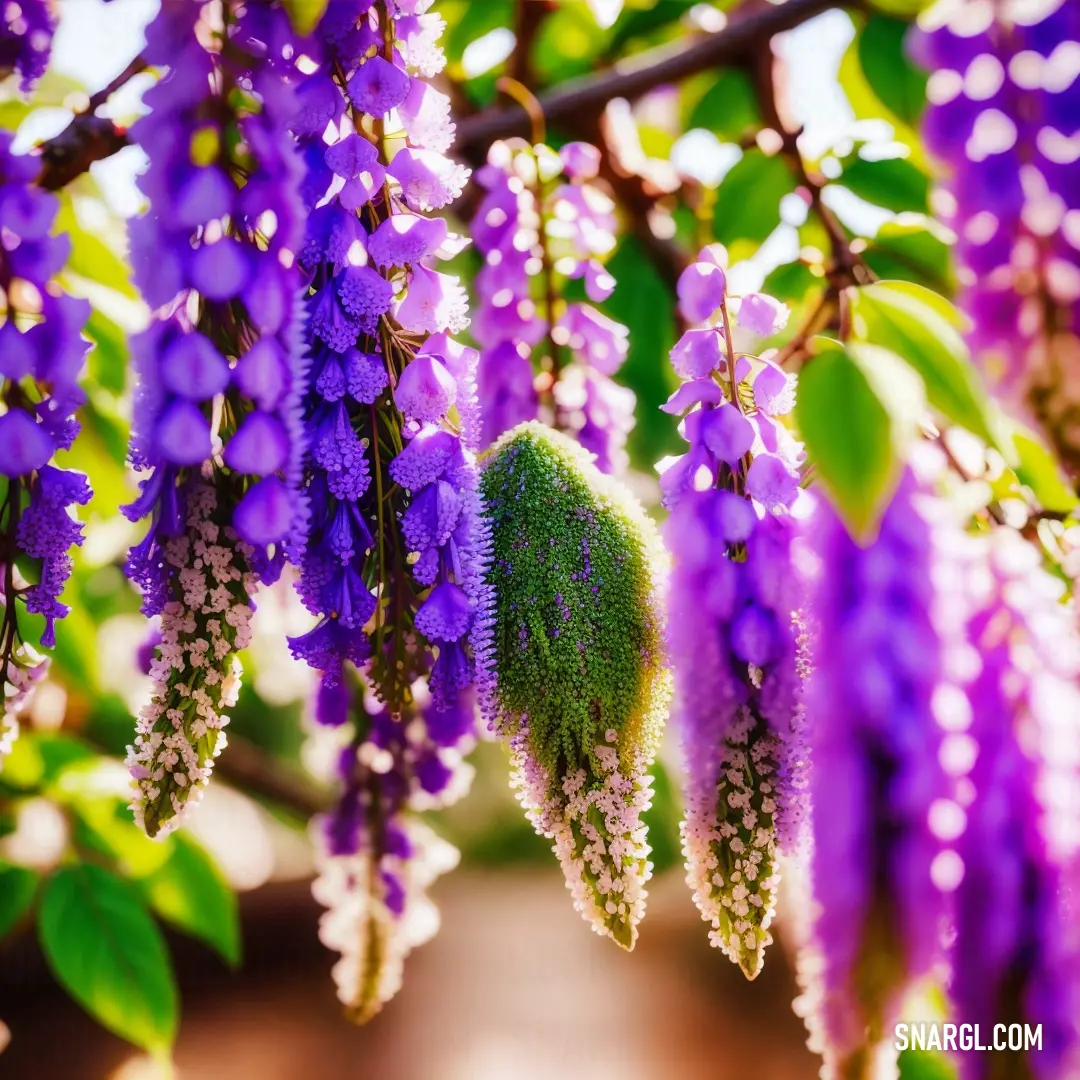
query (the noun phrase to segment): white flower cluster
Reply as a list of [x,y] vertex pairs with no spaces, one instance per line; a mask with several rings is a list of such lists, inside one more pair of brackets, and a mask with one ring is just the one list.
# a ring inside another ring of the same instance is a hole
[[47,671],[49,661],[36,656],[24,645],[16,649],[8,661],[3,700],[0,704],[0,769],[19,734],[19,715],[29,706],[35,686]]
[[212,486],[199,484],[187,491],[187,531],[166,544],[165,559],[174,572],[171,582],[173,598],[164,607],[161,618],[162,639],[150,671],[155,684],[151,701],[143,708],[137,723],[134,745],[129,746],[127,760],[136,793],[131,806],[138,824],[152,837],[162,837],[177,827],[184,812],[198,803],[212,770],[213,760],[225,745],[226,710],[235,704],[240,685],[241,668],[235,654],[250,642],[252,609],[249,598],[257,582],[250,569],[250,548],[213,520],[218,495]]
[[594,930],[630,951],[636,942],[638,924],[644,915],[647,895],[645,885],[652,875],[644,816],[652,801],[652,778],[646,772],[649,762],[639,754],[624,771],[616,746],[618,735],[613,729],[606,732],[606,743],[593,748],[599,769],[589,772],[580,767],[564,776],[560,794],[553,794],[552,777],[528,750],[526,717],[520,731],[510,739],[512,775],[511,785],[534,828],[553,843],[575,906]]
[[[327,849],[325,816],[313,818],[311,831],[319,875],[311,887],[315,899],[329,909],[320,917],[319,938],[326,947],[342,954],[332,970],[338,996],[355,1022],[366,1023],[400,990],[405,960],[412,949],[429,941],[439,930],[440,913],[426,891],[437,878],[455,868],[460,857],[456,849],[415,818],[402,823],[411,850],[407,859],[383,855],[381,859],[362,848],[355,854],[335,857]],[[405,893],[400,915],[391,911],[383,898],[385,873],[390,871]]]
[[781,810],[775,774],[780,743],[744,705],[719,751],[720,758],[715,789],[689,794],[685,819],[681,827],[688,883],[704,920],[711,924],[710,941],[742,969],[748,978],[754,979],[762,968],[765,948],[773,941],[769,929],[776,909],[776,893],[778,882],[776,819]]

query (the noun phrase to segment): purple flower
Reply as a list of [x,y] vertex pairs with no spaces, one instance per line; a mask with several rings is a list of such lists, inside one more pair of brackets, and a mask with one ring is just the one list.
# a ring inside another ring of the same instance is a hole
[[[761,970],[776,902],[779,851],[800,849],[806,800],[806,758],[802,727],[802,683],[807,660],[799,632],[805,579],[793,553],[799,525],[789,513],[788,486],[797,489],[797,479],[763,436],[771,422],[765,409],[750,416],[745,412],[752,366],[745,357],[735,357],[736,387],[730,383],[726,342],[719,329],[688,329],[670,354],[676,371],[687,380],[662,408],[673,416],[685,413],[680,429],[690,447],[660,475],[664,502],[672,511],[666,532],[674,564],[668,598],[670,651],[675,674],[677,722],[687,769],[683,842],[688,882],[704,920],[710,924],[710,939],[753,980]],[[680,304],[686,321],[703,321],[725,302],[725,274],[708,248],[679,280]]]
[[[299,488],[305,437],[299,409],[306,366],[299,329],[302,280],[294,259],[303,237],[302,169],[291,128],[302,126],[305,105],[296,92],[301,78],[291,59],[297,53],[286,13],[277,4],[239,9],[226,21],[229,48],[215,48],[196,5],[166,5],[148,29],[148,58],[170,70],[146,96],[152,112],[131,129],[150,161],[140,183],[150,202],[150,212],[132,225],[132,254],[137,283],[152,306],[163,308],[137,343],[138,383],[130,459],[139,471],[158,471],[174,487],[215,452],[210,430],[216,399],[224,396],[228,405],[219,431],[228,470],[244,478],[243,513],[235,520],[240,540],[259,548],[256,560],[264,577],[274,574],[270,548],[302,546],[307,506]],[[154,490],[158,502],[142,498],[132,505],[140,515],[153,514],[152,532],[160,531],[165,500],[176,501],[166,483],[144,484],[144,496]],[[201,297],[209,325],[191,326],[186,300],[193,291]],[[240,133],[240,145],[207,122],[208,111],[227,120]],[[141,583],[152,566],[139,555],[132,563]],[[236,82],[247,87],[244,97],[221,92]],[[326,312],[326,333],[340,325]],[[257,419],[239,424],[255,405]],[[157,550],[157,540],[149,541],[145,552]],[[162,596],[160,580],[150,591]],[[250,174],[242,187],[235,178]],[[222,218],[231,226],[222,236]]]
[[432,356],[417,356],[406,368],[399,380],[394,392],[395,403],[404,415],[422,422],[438,422],[456,402],[457,386],[456,381],[440,360]]
[[354,107],[378,120],[403,103],[410,92],[411,81],[408,75],[378,54],[366,61],[353,76],[348,85],[349,97]]
[[699,261],[688,266],[680,275],[677,285],[677,292],[680,306],[686,317],[693,322],[705,322],[718,310],[725,297],[726,289],[726,276],[724,270],[713,262]]
[[[820,984],[807,1022],[827,1037],[827,1060],[843,1073],[846,1063],[874,1052],[866,1045],[867,1031],[889,1032],[906,990],[940,958],[945,895],[937,885],[950,861],[945,834],[932,828],[935,808],[950,797],[950,783],[944,767],[943,729],[962,730],[968,707],[960,689],[950,682],[947,661],[958,644],[950,616],[963,597],[935,595],[934,583],[956,578],[941,572],[955,540],[926,513],[924,492],[910,472],[905,475],[870,547],[859,548],[829,504],[819,505],[809,531],[818,562],[812,609],[818,623],[807,704],[807,725],[814,764],[811,798],[813,839],[812,882],[818,909],[811,947],[820,968]],[[859,979],[867,947],[887,976],[869,988]],[[867,936],[870,926],[876,927],[872,945]]]
[[986,377],[1019,418],[1039,423],[1072,475],[1080,469],[1080,437],[1075,418],[1080,399],[1080,364],[1075,313],[1080,292],[1080,255],[1070,225],[1077,208],[1074,152],[1069,148],[1076,135],[1077,86],[1064,59],[1080,44],[1080,21],[1072,3],[1036,5],[1014,20],[995,6],[979,24],[965,25],[964,8],[943,12],[934,31],[914,31],[910,49],[930,72],[930,101],[923,118],[923,141],[941,160],[946,224],[955,232],[960,307],[970,318],[967,340]]
[[27,93],[44,73],[48,64],[56,21],[49,3],[45,0],[19,0],[17,5],[8,7],[0,24],[0,70],[15,71],[20,75],[20,91]]
[[754,334],[763,337],[770,337],[786,326],[789,315],[787,306],[764,294],[750,293],[742,298],[737,315],[738,325]]
[[[956,850],[963,874],[956,889],[951,995],[959,1015],[988,1029],[995,1023],[1016,1020],[1043,1024],[1042,1050],[1025,1056],[1025,1065],[1036,1077],[1065,1077],[1080,1057],[1080,981],[1073,915],[1067,908],[1066,876],[1080,846],[1080,812],[1070,794],[1080,778],[1075,719],[1080,715],[1080,640],[1057,596],[1058,589],[1041,568],[1038,552],[1011,530],[1000,529],[986,537],[971,557],[973,598],[966,632],[981,656],[978,673],[968,688],[970,725],[965,732],[946,736],[942,752],[948,768],[974,797],[963,804],[943,803],[930,822],[947,841],[959,837]],[[990,1066],[976,1054],[960,1059],[963,1080],[985,1080]]]
[[719,329],[687,330],[672,349],[670,356],[672,365],[678,375],[684,379],[699,379],[708,377],[711,373],[719,369],[724,360],[724,339]]
[[[70,510],[91,500],[86,475],[49,464],[60,450],[70,450],[80,429],[74,414],[85,399],[77,384],[88,345],[81,332],[90,312],[88,303],[61,294],[53,277],[68,256],[69,242],[49,235],[60,203],[32,186],[40,167],[36,159],[11,154],[11,135],[0,136],[0,213],[4,236],[0,249],[0,282],[20,278],[25,288],[6,290],[6,320],[0,330],[0,469],[5,495],[0,506],[0,546],[9,571],[18,563],[19,573],[2,575],[0,598],[0,764],[18,733],[18,717],[46,670],[47,662],[30,643],[26,625],[19,626],[19,608],[45,619],[38,645],[47,649],[56,645],[55,623],[70,611],[60,599],[72,569],[71,548],[82,544],[82,527]],[[22,74],[25,87],[41,73],[47,58],[53,23],[45,5],[29,3],[11,9],[0,40],[0,64],[7,58]],[[33,316],[34,325],[21,333],[15,321]],[[23,298],[33,295],[38,299],[29,311],[22,308]]]

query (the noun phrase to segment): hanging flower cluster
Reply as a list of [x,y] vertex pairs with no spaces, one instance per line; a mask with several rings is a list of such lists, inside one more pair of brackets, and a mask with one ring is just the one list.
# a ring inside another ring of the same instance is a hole
[[532,420],[501,436],[485,461],[481,489],[491,517],[494,618],[490,631],[490,664],[481,682],[482,706],[490,727],[509,742],[517,794],[537,832],[552,840],[576,907],[595,930],[630,950],[635,942],[651,871],[642,816],[652,800],[647,772],[661,735],[670,689],[663,655],[658,540],[641,508],[594,466],[582,446]]
[[[25,627],[19,627],[17,605],[22,603],[27,614],[45,618],[38,642],[47,649],[55,645],[55,623],[70,611],[60,598],[72,569],[71,548],[82,543],[82,526],[72,516],[71,507],[87,504],[92,494],[85,475],[50,464],[58,452],[70,449],[80,427],[73,414],[85,399],[77,381],[89,343],[80,334],[90,312],[89,303],[63,294],[54,279],[71,251],[69,238],[49,235],[59,207],[58,198],[33,186],[40,167],[36,159],[11,153],[11,134],[0,134],[0,296],[3,304],[0,327],[0,644],[0,760],[17,733],[16,715],[27,705],[30,690],[45,672],[45,662],[25,640]],[[25,559],[33,569],[28,580],[16,565]]]
[[931,73],[923,132],[927,146],[949,166],[944,188],[945,218],[959,236],[956,247],[961,284],[960,305],[973,318],[968,340],[985,372],[1022,416],[1032,416],[1044,426],[1071,472],[1080,474],[1080,335],[1080,201],[1075,180],[1076,159],[1080,149],[1080,80],[1076,79],[1075,54],[1080,45],[1080,10],[1068,0],[1046,3],[939,5],[928,13],[925,30],[914,37],[912,50]]
[[434,697],[444,706],[472,679],[466,638],[478,603],[481,565],[473,449],[477,439],[475,353],[447,337],[468,325],[466,296],[457,279],[434,270],[432,262],[461,248],[442,220],[422,213],[445,206],[459,193],[469,174],[442,156],[453,136],[446,98],[423,80],[442,69],[440,16],[413,13],[415,5],[381,2],[335,4],[318,28],[328,67],[305,82],[295,129],[305,146],[310,215],[301,263],[310,276],[309,329],[313,362],[305,416],[311,440],[306,479],[313,509],[309,545],[301,563],[300,596],[319,622],[308,634],[292,640],[293,652],[318,669],[330,687],[341,682],[346,664],[369,664],[373,691],[396,716],[410,700],[412,683],[429,670]]
[[[149,472],[138,499],[124,511],[133,521],[150,516],[148,535],[130,552],[126,572],[143,590],[145,614],[169,616],[179,639],[163,641],[156,670],[160,680],[128,756],[137,787],[133,808],[151,835],[174,827],[180,810],[193,803],[222,744],[216,732],[228,719],[219,712],[229,694],[199,699],[187,634],[204,632],[204,619],[224,619],[232,629],[209,632],[208,686],[232,682],[235,649],[242,647],[252,587],[277,575],[286,548],[302,545],[306,509],[299,485],[305,438],[299,409],[305,373],[299,299],[302,284],[295,261],[302,237],[301,162],[288,126],[296,110],[293,42],[287,17],[279,5],[244,5],[227,0],[220,8],[221,26],[210,25],[200,4],[166,3],[147,31],[146,59],[171,70],[145,97],[153,112],[131,130],[150,160],[140,185],[150,200],[150,211],[130,226],[136,281],[156,313],[150,328],[132,343],[139,377],[129,458],[138,472]],[[192,709],[202,720],[192,728]]]
[[870,546],[859,547],[827,501],[817,506],[810,531],[816,564],[811,600],[816,626],[807,701],[807,726],[812,758],[812,887],[818,913],[800,971],[808,992],[802,1005],[811,1034],[837,1076],[873,1075],[865,1067],[876,1054],[893,1054],[890,1033],[905,992],[941,958],[947,890],[955,887],[956,853],[950,848],[953,801],[943,748],[944,731],[962,731],[970,721],[970,706],[958,683],[966,654],[962,644],[963,586],[951,559],[956,541],[929,486],[907,470]]
[[791,560],[796,527],[790,512],[799,494],[798,469],[803,453],[778,419],[794,405],[793,380],[769,361],[735,351],[735,321],[746,338],[770,335],[786,321],[787,308],[758,293],[742,297],[734,321],[729,310],[722,252],[707,248],[681,275],[677,288],[684,319],[706,326],[686,331],[670,355],[682,382],[663,409],[678,416],[690,450],[667,466],[660,479],[665,502],[672,511],[665,533],[674,563],[668,598],[669,640],[676,687],[675,713],[686,764],[686,818],[682,827],[688,882],[704,919],[711,924],[710,939],[752,979],[761,971],[779,884],[776,849],[781,838],[795,845],[802,808],[801,667],[797,579]]
[[[474,741],[474,703],[470,694],[461,694],[453,706],[443,709],[428,699],[422,682],[415,687],[415,704],[404,717],[395,717],[370,694],[348,711],[348,724],[336,702],[328,711],[326,698],[343,696],[324,684],[316,701],[316,722],[343,725],[349,741],[337,754],[336,773],[343,791],[334,810],[312,822],[319,875],[312,889],[316,898],[329,909],[320,921],[320,938],[326,946],[343,954],[333,971],[340,998],[352,1018],[361,1024],[375,1015],[400,987],[403,963],[411,949],[429,940],[439,928],[438,912],[425,893],[429,884],[456,865],[458,852],[422,823],[417,812],[447,805],[466,793],[472,772],[461,760]],[[343,695],[351,697],[354,687],[348,686]]]
[[[957,1014],[990,1030],[995,1023],[1025,1022],[1042,1025],[1043,1047],[1027,1060],[998,1063],[1004,1074],[1056,1078],[1076,1075],[1080,1067],[1080,951],[1066,875],[1080,854],[1080,813],[1075,794],[1080,776],[1080,741],[1076,727],[1080,711],[1080,645],[1066,609],[1058,603],[1061,585],[1042,570],[1037,550],[1012,531],[1001,529],[982,539],[967,578],[972,604],[966,633],[979,661],[968,689],[970,701],[969,727],[949,730],[943,745],[944,758],[958,778],[958,803],[936,813],[941,825],[964,829],[956,848],[964,873],[956,891],[950,992]],[[992,1075],[988,1056],[971,1054],[960,1059],[963,1080],[985,1080]]]
[[[596,147],[580,142],[566,144],[557,154],[545,146],[513,140],[494,143],[476,180],[487,190],[472,223],[473,240],[486,261],[475,282],[479,301],[472,331],[482,346],[478,382],[483,403],[483,435],[486,445],[521,421],[535,418],[546,400],[553,425],[577,438],[595,456],[602,471],[616,474],[626,469],[625,442],[633,424],[634,394],[611,379],[628,352],[628,329],[585,302],[562,303],[559,298],[567,279],[583,279],[587,298],[599,304],[611,295],[616,283],[601,261],[615,248],[614,203],[593,183],[601,158]],[[530,353],[547,332],[550,348],[547,370],[534,380]],[[532,293],[539,289],[547,318],[540,316]],[[570,350],[572,362],[564,366],[559,360],[562,349]]]
[[[441,218],[426,216],[456,198],[470,173],[443,156],[453,138],[447,99],[425,81],[442,70],[442,18],[407,0],[343,0],[330,6],[316,33],[322,64],[300,87],[301,108],[293,124],[307,165],[304,193],[310,214],[299,262],[307,278],[308,341],[312,360],[304,421],[310,436],[304,484],[311,508],[308,542],[300,562],[299,596],[318,621],[308,633],[290,640],[292,651],[320,672],[316,717],[324,724],[342,725],[352,716],[354,736],[338,763],[342,794],[335,810],[317,826],[320,872],[314,895],[330,909],[322,922],[322,940],[343,955],[334,972],[340,996],[354,1020],[367,1021],[398,988],[404,956],[437,930],[437,914],[424,895],[428,883],[456,862],[456,853],[417,821],[412,811],[461,792],[459,761],[473,736],[475,706],[466,689],[474,678],[470,634],[484,623],[485,542],[474,453],[480,435],[475,380],[477,353],[448,337],[468,326],[466,294],[456,278],[436,271],[435,260],[453,255],[464,246]],[[363,708],[355,706],[358,668],[371,692]]]
[[0,78],[13,71],[20,76],[20,88],[24,93],[30,91],[44,73],[48,64],[56,22],[49,0],[7,0],[0,11]]

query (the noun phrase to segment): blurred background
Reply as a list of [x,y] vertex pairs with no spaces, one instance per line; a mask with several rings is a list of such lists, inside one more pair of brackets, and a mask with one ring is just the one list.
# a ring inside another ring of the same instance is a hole
[[[434,827],[462,850],[462,865],[432,889],[443,918],[440,934],[408,959],[402,993],[365,1029],[343,1020],[329,973],[335,957],[319,945],[304,817],[330,796],[320,779],[334,750],[309,731],[303,715],[311,675],[286,652],[285,635],[306,624],[287,582],[260,594],[255,636],[222,767],[182,842],[153,846],[137,833],[122,805],[127,775],[120,762],[147,685],[136,658],[147,628],[120,565],[136,530],[115,512],[134,492],[124,461],[130,400],[127,339],[149,316],[128,281],[124,222],[144,204],[135,184],[142,152],[130,146],[94,167],[63,193],[62,223],[74,243],[64,285],[94,301],[89,378],[78,465],[89,473],[96,495],[71,586],[72,615],[59,627],[55,665],[0,781],[0,933],[1,1077],[21,1080],[155,1080],[168,1070],[95,1024],[53,981],[20,897],[75,843],[117,863],[164,921],[183,1005],[175,1062],[180,1080],[297,1080],[380,1077],[402,1080],[543,1080],[569,1076],[619,1080],[810,1080],[818,1070],[791,1002],[797,990],[781,944],[773,945],[761,978],[751,984],[713,948],[681,877],[672,746],[664,747],[650,829],[657,870],[638,948],[629,956],[591,934],[573,910],[549,847],[532,833],[508,789],[505,754],[490,742],[477,746],[472,793],[456,807],[432,816]],[[900,49],[912,5],[896,0],[870,15],[830,9],[772,40],[782,95],[765,109],[743,67],[713,69],[603,110],[624,231],[609,267],[619,284],[605,311],[630,326],[631,355],[617,377],[638,396],[637,424],[630,438],[631,482],[649,504],[657,503],[654,463],[679,445],[672,419],[656,409],[673,387],[667,354],[677,335],[671,253],[719,240],[729,247],[733,293],[763,287],[792,305],[792,326],[820,294],[829,238],[809,209],[797,171],[761,129],[779,123],[820,173],[823,200],[877,271],[951,291],[947,234],[929,218],[930,169],[914,135],[923,83]],[[770,4],[674,0],[439,0],[449,64],[443,80],[461,122],[497,101],[496,78],[509,72],[536,93],[661,48],[683,48]],[[52,66],[29,103],[14,97],[14,79],[0,87],[0,125],[17,131],[20,150],[52,137],[137,55],[156,0],[62,0]],[[153,77],[142,73],[113,95],[99,113],[130,124]],[[468,280],[480,261],[467,251],[454,268]],[[468,143],[460,151],[475,165],[484,148]],[[552,143],[578,133],[553,130]]]

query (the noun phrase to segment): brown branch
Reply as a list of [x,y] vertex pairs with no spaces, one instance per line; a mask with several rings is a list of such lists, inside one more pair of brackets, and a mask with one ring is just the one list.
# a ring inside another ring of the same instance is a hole
[[[549,125],[591,113],[597,116],[611,99],[621,97],[632,101],[661,84],[681,81],[695,74],[744,59],[761,43],[776,34],[792,28],[829,9],[843,5],[837,0],[786,0],[786,2],[733,20],[725,29],[707,36],[689,47],[679,44],[653,49],[616,64],[609,70],[566,82],[538,97]],[[528,136],[529,120],[524,108],[513,107],[488,109],[458,124],[457,151],[467,158],[482,152],[492,141],[517,135]]]
[[517,0],[514,31],[515,35],[515,47],[509,61],[508,75],[531,90],[535,89],[536,79],[532,59],[533,48],[537,37],[548,15],[554,10],[554,4],[547,0]]
[[149,67],[141,56],[136,58],[111,82],[91,96],[86,109],[77,114],[61,133],[41,145],[42,170],[38,178],[38,185],[46,190],[55,191],[64,187],[90,168],[93,163],[111,156],[130,143],[126,130],[108,119],[96,116],[96,110],[133,77]]
[[309,817],[328,808],[330,801],[328,793],[300,770],[284,762],[257,745],[239,736],[231,736],[227,746],[215,763],[215,773],[246,794],[260,796],[303,817]]

